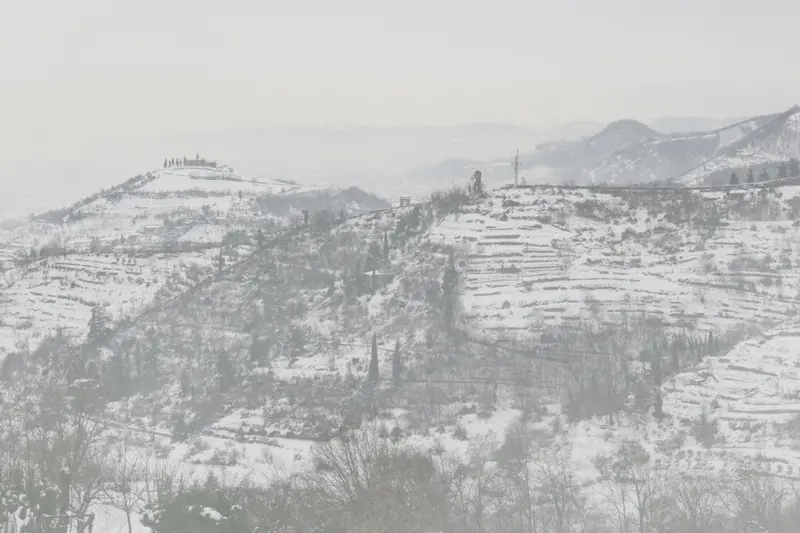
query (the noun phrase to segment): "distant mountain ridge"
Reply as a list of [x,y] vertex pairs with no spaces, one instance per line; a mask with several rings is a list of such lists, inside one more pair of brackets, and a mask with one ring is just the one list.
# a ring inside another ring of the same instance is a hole
[[[774,175],[776,166],[800,155],[800,136],[797,132],[798,108],[794,107],[784,112],[747,118],[704,131],[662,133],[641,121],[630,119],[613,121],[597,133],[574,140],[561,140],[539,143],[534,150],[520,152],[520,180],[525,183],[574,184],[602,184],[623,185],[662,182],[683,185],[719,184],[728,179],[733,171],[747,172],[748,167],[765,168]],[[439,183],[464,181],[474,170],[481,170],[489,186],[507,185],[514,179],[510,156],[505,160],[487,161],[451,160],[419,170],[408,181],[432,181],[439,177]],[[682,124],[711,124],[710,118],[696,121],[675,119],[672,123],[673,128]],[[669,120],[652,121],[669,125]]]
[[774,168],[791,159],[800,157],[800,106],[795,106],[779,114],[761,117],[757,123],[747,122],[742,124],[752,125],[748,131],[721,147],[715,155],[674,181],[681,184],[694,185],[726,183],[732,172],[746,173],[751,167],[755,171],[766,169],[774,172]]

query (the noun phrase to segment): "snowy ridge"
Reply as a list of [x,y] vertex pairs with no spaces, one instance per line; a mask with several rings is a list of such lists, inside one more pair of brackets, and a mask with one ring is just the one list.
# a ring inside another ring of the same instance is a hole
[[104,305],[114,320],[134,316],[155,299],[171,299],[209,276],[220,266],[220,247],[224,247],[223,262],[226,266],[249,256],[255,245],[257,228],[268,236],[303,218],[303,210],[357,213],[386,206],[384,202],[357,189],[332,190],[277,180],[251,180],[239,176],[227,168],[170,168],[156,170],[83,200],[64,210],[35,217],[25,224],[0,231],[0,335],[0,362],[6,353],[35,347],[42,339],[60,329],[70,336],[81,338],[85,333],[92,307]]
[[736,133],[732,141],[723,145],[713,157],[675,180],[678,183],[686,185],[700,185],[724,183],[729,179],[731,172],[746,173],[748,168],[772,168],[791,159],[800,157],[800,134],[797,127],[800,111],[798,106],[779,114],[767,116],[737,125],[735,129]]
[[[792,110],[783,113],[753,117],[714,130],[665,134],[657,132],[639,122],[632,120],[614,121],[598,133],[578,140],[544,143],[531,152],[523,152],[520,156],[521,169],[520,176],[525,184],[605,184],[622,185],[669,181],[681,184],[707,185],[726,182],[731,170],[763,166],[772,167],[797,155],[799,149],[793,130]],[[435,182],[445,187],[458,176],[467,175],[475,170],[482,170],[489,186],[496,187],[513,182],[513,171],[509,165],[511,155],[507,161],[448,161],[413,173],[417,181]],[[785,132],[774,135],[775,139],[765,142],[762,138],[769,137],[785,122]],[[415,179],[408,177],[408,183],[414,183]]]

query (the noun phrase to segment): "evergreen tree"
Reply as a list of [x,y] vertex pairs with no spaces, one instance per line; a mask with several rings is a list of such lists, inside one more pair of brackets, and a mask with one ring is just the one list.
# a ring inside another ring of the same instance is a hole
[[383,257],[381,250],[377,242],[373,241],[370,245],[365,263],[365,272],[372,272],[376,270],[380,269],[381,264]]
[[677,347],[673,346],[672,354],[672,369],[674,373],[678,373],[680,370],[680,358],[679,351]]
[[393,382],[396,387],[400,385],[402,377],[402,362],[400,352],[400,343],[399,338],[396,342],[395,349],[393,354],[392,363],[392,374]]
[[103,379],[106,391],[107,399],[113,401],[126,396],[130,390],[130,360],[127,356],[127,352],[114,352],[105,364]]
[[737,176],[736,172],[732,172],[730,179],[730,185],[737,185],[740,183],[738,175]]
[[655,393],[654,406],[654,417],[659,420],[663,418],[663,402],[661,390],[660,388],[657,388]]
[[301,327],[292,324],[289,329],[286,347],[287,354],[289,358],[290,364],[294,364],[295,361],[306,353],[306,347],[307,339],[306,330]]
[[790,176],[795,177],[800,176],[800,163],[797,158],[791,158],[789,162],[788,172]]
[[384,253],[384,258],[383,256],[384,261],[388,266],[389,262],[389,247],[388,230],[385,230],[384,233],[383,249]]
[[309,223],[310,212],[307,209],[302,211],[303,215],[304,225],[305,226],[307,227]]
[[264,245],[264,236],[263,232],[261,228],[259,228],[258,231],[257,238],[259,249],[263,249]]
[[235,369],[229,355],[226,350],[221,350],[218,355],[217,360],[217,375],[219,391],[223,393],[228,392],[235,383]]
[[168,160],[165,158],[163,165],[165,169],[168,165]]
[[260,340],[256,334],[253,334],[250,349],[250,363],[252,367],[262,366],[267,361],[268,355],[268,343],[261,339]]
[[352,279],[355,296],[358,297],[362,296],[364,293],[364,278],[362,265],[360,260],[356,260],[353,270],[352,275]]
[[655,356],[653,360],[652,366],[652,370],[653,374],[654,384],[656,387],[660,387],[662,383],[662,378],[661,363],[659,357]]
[[143,386],[148,389],[154,388],[158,383],[160,375],[159,368],[158,359],[160,352],[160,343],[156,340],[150,348],[146,349],[141,352],[141,375]]
[[655,392],[654,415],[657,419],[661,419],[663,417],[661,392],[662,376],[660,358],[656,355],[653,360],[652,366]]
[[484,189],[483,191],[482,173],[480,170],[476,170],[471,179],[470,186],[471,184],[471,193],[477,196],[483,195]]
[[99,346],[106,338],[110,330],[110,319],[104,308],[99,305],[95,305],[92,309],[89,325],[89,332],[87,340],[88,343],[95,346]]
[[375,333],[373,333],[371,348],[371,355],[368,374],[368,379],[370,382],[377,383],[379,380],[378,355],[377,342],[377,338]]
[[457,293],[458,283],[458,273],[455,267],[454,256],[451,254],[445,270],[442,282],[443,314],[443,324],[445,331],[452,332],[455,328],[455,315],[458,297]]
[[709,331],[707,343],[707,355],[715,355],[717,351],[717,342],[715,337],[712,331]]
[[191,384],[188,370],[185,368],[181,371],[180,380],[180,386],[181,396],[185,398],[190,396],[191,390]]
[[761,171],[759,175],[760,182],[764,182],[769,180],[769,174],[765,166]]
[[747,177],[747,183],[750,184],[754,183],[755,179],[755,175],[751,166],[748,170]]
[[144,373],[143,368],[144,367],[143,352],[141,344],[137,341],[134,347],[134,370],[137,378],[141,379]]
[[188,438],[189,434],[189,427],[184,418],[183,415],[178,415],[178,416],[173,425],[172,432],[172,442],[183,442]]
[[788,175],[788,170],[786,162],[782,162],[779,167],[778,172],[778,177],[779,179],[786,178]]

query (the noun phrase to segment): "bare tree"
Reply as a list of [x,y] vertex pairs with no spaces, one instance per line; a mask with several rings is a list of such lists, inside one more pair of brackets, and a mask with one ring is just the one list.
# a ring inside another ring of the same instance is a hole
[[711,533],[720,532],[724,530],[728,522],[724,504],[724,492],[720,482],[710,471],[703,471],[698,474],[681,476],[672,483],[670,492],[673,504],[675,528],[679,531],[687,533]]
[[509,486],[508,498],[521,522],[520,530],[530,533],[538,532],[538,525],[542,522],[542,518],[539,514],[539,506],[537,500],[536,474],[532,460],[536,445],[532,432],[524,423],[518,422],[510,427],[506,435],[505,441],[501,450],[500,463],[503,470],[503,476]]
[[143,473],[147,470],[146,457],[142,457],[137,449],[129,445],[126,437],[122,442],[117,444],[113,450],[105,467],[105,476],[106,482],[103,489],[102,500],[108,505],[124,513],[126,518],[128,533],[133,533],[132,515],[139,510],[146,499],[146,488],[142,485]]
[[[435,504],[441,502],[431,458],[384,436],[387,432],[378,424],[373,423],[358,431],[342,431],[338,438],[316,450],[314,459],[315,471],[307,480],[308,486],[312,488],[320,504],[328,508],[341,510],[337,519],[346,530],[369,532],[375,531],[425,533],[431,524],[437,523],[440,513]],[[332,523],[337,518],[333,514],[329,516]]]
[[546,512],[549,516],[547,522],[551,524],[551,528],[554,533],[567,533],[586,530],[585,498],[582,492],[571,463],[571,448],[566,442],[557,442],[540,450],[534,462],[537,483]]
[[788,533],[796,530],[796,524],[791,524],[787,522],[786,512],[794,496],[794,491],[782,481],[760,475],[748,469],[746,465],[741,465],[737,474],[732,481],[729,497],[725,499],[729,502],[729,510],[737,528],[744,533]]
[[649,467],[650,457],[638,441],[627,440],[622,443],[617,453],[610,457],[598,457],[595,462],[606,488],[606,499],[612,508],[620,530],[628,533],[633,525],[641,533],[650,532],[649,522],[652,514],[663,501],[666,484],[664,474]]

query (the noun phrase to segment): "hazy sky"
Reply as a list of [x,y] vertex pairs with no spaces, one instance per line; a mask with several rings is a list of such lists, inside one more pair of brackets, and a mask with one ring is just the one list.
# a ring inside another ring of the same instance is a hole
[[800,3],[793,0],[513,0],[405,0],[399,3],[370,0],[268,0],[186,1],[31,0],[4,3],[0,25],[0,158],[6,168],[26,174],[88,172],[86,162],[129,157],[132,161],[163,146],[154,160],[181,148],[187,132],[214,136],[284,125],[354,124],[377,125],[494,122],[545,125],[574,120],[671,115],[737,116],[779,110],[800,101],[800,72],[794,65]]

